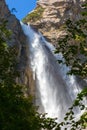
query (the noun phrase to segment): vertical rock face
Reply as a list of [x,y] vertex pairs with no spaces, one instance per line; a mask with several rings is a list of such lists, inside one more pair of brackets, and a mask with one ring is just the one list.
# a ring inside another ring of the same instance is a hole
[[21,76],[18,80],[18,82],[19,82],[26,85],[27,86],[27,90],[26,90],[28,94],[31,93],[33,94],[34,88],[33,86],[35,86],[34,83],[31,70],[29,67],[29,63],[28,56],[29,58],[28,54],[29,56],[28,46],[26,41],[26,37],[23,32],[19,21],[18,20],[15,16],[16,15],[11,14],[5,2],[5,0],[0,0],[0,22],[1,24],[3,20],[6,20],[7,22],[7,27],[12,33],[10,42],[9,40],[8,43],[11,46],[15,46],[16,49],[15,50],[17,53],[18,67],[18,71],[19,71]]
[[[27,15],[27,17],[23,20],[26,22],[28,22],[34,26],[38,29],[39,29],[40,33],[41,31],[43,35],[50,41],[54,44],[56,44],[58,40],[58,38],[64,34],[66,32],[63,29],[64,24],[66,20],[66,19],[70,18],[71,20],[75,20],[80,18],[81,4],[81,3],[85,1],[83,0],[40,0],[37,2],[37,6],[36,8],[32,13]],[[41,10],[40,12],[39,8],[42,8],[42,13],[40,14]],[[35,16],[37,16],[37,19],[35,19]]]
[[[38,28],[41,33],[50,41],[54,44],[56,44],[59,37],[63,35],[65,32],[62,28],[66,19],[66,18],[70,18],[74,20],[79,18],[80,17],[79,13],[81,9],[80,5],[83,0],[40,0],[37,2],[37,6],[35,10],[22,21],[27,22],[29,22],[34,27]],[[34,95],[35,87],[35,83],[33,79],[32,72],[29,66],[29,58],[28,60],[29,55],[28,44],[27,46],[26,38],[21,28],[20,22],[17,19],[13,14],[11,14],[5,2],[5,0],[0,0],[0,24],[2,21],[2,19],[7,20],[8,22],[6,27],[12,31],[11,39],[8,43],[9,45],[17,47],[16,48],[16,49],[18,56],[17,55],[18,63],[18,70],[20,71],[21,75],[20,79],[18,79],[18,83],[19,82],[26,85],[27,87],[27,93],[30,94]]]
[[5,0],[0,0],[0,18],[4,18],[8,15],[10,15],[10,12],[7,7],[5,3]]

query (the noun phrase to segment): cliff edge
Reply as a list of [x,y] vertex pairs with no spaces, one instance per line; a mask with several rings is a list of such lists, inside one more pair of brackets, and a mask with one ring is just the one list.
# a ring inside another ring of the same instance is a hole
[[26,91],[27,94],[31,94],[34,95],[34,82],[31,69],[30,70],[29,63],[29,54],[27,41],[26,37],[23,32],[21,27],[20,22],[16,17],[15,15],[11,14],[11,12],[9,10],[7,5],[6,4],[5,0],[0,0],[0,23],[2,23],[4,19],[5,20],[7,21],[7,27],[10,31],[11,29],[12,35],[11,33],[11,38],[8,42],[9,46],[14,46],[15,48],[15,52],[16,50],[18,64],[17,65],[17,70],[18,70],[20,74],[20,78],[17,79],[17,82],[21,83],[23,86],[23,84],[27,86]]
[[58,41],[59,37],[63,36],[65,34],[65,30],[63,28],[65,24],[65,21],[70,18],[70,19],[75,21],[76,20],[80,18],[80,13],[82,9],[81,6],[82,2],[84,2],[84,0],[38,0],[36,9],[27,15],[23,20],[23,22],[25,22],[29,23],[41,32],[46,39],[53,44],[56,45]]

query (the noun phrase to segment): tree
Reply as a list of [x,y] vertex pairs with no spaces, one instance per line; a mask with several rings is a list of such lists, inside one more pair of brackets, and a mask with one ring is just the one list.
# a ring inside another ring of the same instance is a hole
[[[59,63],[61,63],[65,64],[71,68],[71,69],[68,74],[73,74],[79,76],[84,79],[87,79],[87,18],[87,2],[85,2],[82,6],[84,9],[85,10],[81,12],[82,16],[78,21],[71,21],[69,18],[66,22],[66,28],[65,26],[66,31],[66,35],[62,38],[59,39],[58,43],[58,47],[56,49],[55,53],[57,53],[61,52],[65,60],[58,60]],[[66,115],[64,119],[64,122],[62,122],[57,126],[56,130],[60,130],[58,129],[62,126],[65,126],[65,129],[67,130],[68,127],[70,127],[70,130],[77,130],[75,129],[81,130],[86,127],[87,127],[87,110],[86,106],[82,102],[85,96],[86,98],[87,94],[87,86],[85,86],[86,88],[79,94],[78,94],[76,99],[72,106],[71,108],[70,106],[68,113],[67,111]],[[74,113],[73,110],[75,107],[79,107],[81,110],[85,110],[85,111],[82,115],[78,121],[75,121]]]
[[68,66],[70,66],[71,70],[70,69],[70,74],[73,74],[78,75],[83,78],[87,77],[87,18],[86,20],[87,12],[87,5],[86,2],[83,6],[84,8],[84,12],[82,12],[82,16],[83,15],[81,19],[77,21],[71,21],[69,18],[66,22],[66,28],[65,26],[66,33],[65,37],[60,39],[58,42],[58,48],[57,46],[55,54],[56,53],[57,53],[61,52],[65,60],[64,62],[62,61],[58,61],[61,62],[62,62]]
[[[69,119],[71,122],[71,130],[82,129],[84,125],[85,127],[85,123],[87,120],[87,112],[86,112],[81,116],[80,120],[75,122],[73,119],[73,107],[78,106],[82,109],[86,108],[80,103],[83,99],[83,97],[87,95],[87,89],[83,90],[77,97],[72,107],[70,107],[68,112],[67,112],[63,122],[59,123],[55,123],[55,119],[47,118],[46,118],[45,114],[39,114],[37,111],[36,107],[33,105],[31,97],[25,97],[24,94],[25,86],[19,85],[21,84],[16,83],[16,77],[20,75],[18,73],[16,70],[17,61],[16,60],[15,47],[9,47],[6,42],[10,40],[9,38],[10,38],[11,33],[6,27],[6,21],[3,21],[3,23],[0,23],[0,130],[13,130],[17,129],[18,130],[39,130],[43,128],[43,129],[52,130],[52,129],[56,130],[60,130],[62,125],[67,127],[64,129],[67,129],[68,121]],[[80,76],[84,79],[87,75],[87,69],[86,65],[87,61],[86,56],[87,58],[87,47],[86,40],[87,36],[86,33],[87,21],[85,18],[86,12],[87,11],[83,12],[83,19],[80,20],[75,22],[75,23],[70,20],[67,21],[66,24],[67,35],[62,39],[60,39],[56,53],[61,52],[62,52],[63,56],[65,59],[65,63],[70,66],[71,66],[71,69],[70,74],[75,74]],[[79,57],[80,53],[84,58],[82,61],[80,57]],[[71,42],[76,44],[70,44],[72,43]],[[87,4],[84,5],[87,6]],[[78,126],[80,125],[81,127]]]
[[30,130],[36,130],[40,129],[40,121],[39,123],[40,118],[39,114],[36,111],[36,109],[33,104],[31,99],[27,97],[25,97],[23,92],[24,90],[24,86],[22,86],[15,81],[15,80],[18,75],[18,74],[15,68],[16,68],[16,63],[17,65],[16,59],[15,48],[13,47],[9,47],[6,42],[10,37],[10,31],[6,29],[6,23],[4,20],[2,24],[0,24],[0,130],[16,130],[14,129],[21,130],[25,130],[23,129]]
[[16,59],[15,47],[8,46],[7,42],[5,41],[9,41],[12,32],[6,28],[7,22],[7,21],[2,20],[2,21],[0,24],[0,130],[40,130],[43,128],[49,130],[53,129],[56,124],[55,119],[46,118],[46,114],[39,114],[37,111],[37,109],[32,102],[32,97],[29,96],[29,97],[24,96],[25,88],[27,86],[23,86],[16,82],[15,78],[21,75],[16,71],[17,62]]

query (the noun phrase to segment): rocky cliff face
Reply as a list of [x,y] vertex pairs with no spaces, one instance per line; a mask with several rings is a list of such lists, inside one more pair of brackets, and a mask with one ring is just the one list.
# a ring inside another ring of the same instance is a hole
[[26,85],[27,87],[26,91],[29,95],[30,93],[34,94],[34,87],[32,86],[35,86],[34,83],[31,70],[29,67],[28,56],[29,55],[28,46],[26,40],[26,38],[23,32],[19,21],[15,16],[16,15],[11,14],[11,13],[8,8],[5,2],[5,0],[0,0],[0,23],[2,23],[2,20],[6,20],[7,22],[7,27],[12,33],[10,42],[9,40],[8,43],[10,46],[14,46],[15,48],[15,50],[17,53],[18,67],[17,68],[20,73],[21,77],[18,79],[16,80],[19,82]]
[[41,31],[42,33],[47,39],[47,40],[51,42],[52,42],[55,46],[57,42],[59,37],[64,35],[65,33],[65,29],[64,31],[63,27],[65,23],[66,19],[70,18],[71,20],[75,20],[80,18],[81,4],[81,3],[85,1],[83,0],[40,0],[37,2],[37,6],[36,8],[32,13],[27,15],[28,16],[23,19],[24,22],[28,22],[36,28],[39,29],[40,33]]
[[[23,21],[25,22],[29,22],[32,26],[39,30],[45,37],[55,45],[56,45],[59,37],[64,35],[65,31],[64,32],[63,28],[66,18],[70,18],[74,20],[79,18],[80,17],[79,13],[81,9],[80,5],[83,0],[40,0],[37,2],[37,6],[35,10],[25,18],[24,19]],[[11,39],[8,43],[10,44],[8,45],[14,46],[16,47],[18,63],[18,70],[20,71],[21,75],[21,76],[17,81],[27,86],[26,92],[29,94],[31,93],[33,96],[35,93],[35,82],[33,79],[31,68],[29,66],[29,62],[28,58],[29,54],[28,47],[26,40],[26,38],[21,28],[20,22],[17,19],[13,14],[11,14],[5,2],[5,0],[0,0],[0,24],[2,21],[2,19],[9,21],[8,22],[6,27],[12,31]]]
[[[46,39],[54,45],[56,46],[58,42],[58,40],[59,38],[64,36],[66,33],[66,32],[63,27],[65,26],[65,21],[70,18],[73,21],[77,20],[81,18],[80,12],[82,11],[81,5],[86,1],[84,0],[38,0],[36,9],[26,16],[23,20],[23,21],[31,24],[35,29],[40,31]],[[85,84],[84,83],[84,82],[80,80],[82,79],[77,78],[78,80],[76,81],[81,81],[80,84]],[[83,86],[85,85],[81,85]]]

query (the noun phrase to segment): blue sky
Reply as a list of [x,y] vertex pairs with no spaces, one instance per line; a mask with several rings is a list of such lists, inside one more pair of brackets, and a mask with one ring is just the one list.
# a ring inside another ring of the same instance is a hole
[[[20,20],[25,17],[30,12],[36,7],[36,0],[6,0],[6,2],[8,6],[11,11],[12,8],[15,8],[16,9],[16,11],[15,10],[13,10],[13,14],[15,14],[18,19]],[[17,12],[16,12],[17,11]]]

